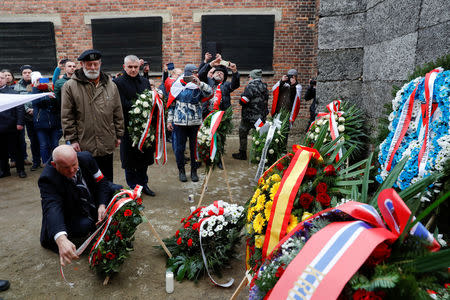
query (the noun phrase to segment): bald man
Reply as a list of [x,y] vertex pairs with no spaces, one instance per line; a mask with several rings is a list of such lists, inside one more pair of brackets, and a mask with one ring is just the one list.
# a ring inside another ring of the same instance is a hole
[[41,195],[43,215],[40,240],[43,247],[59,252],[61,265],[65,265],[78,258],[75,252],[76,248],[74,241],[82,242],[82,240],[95,230],[95,224],[104,218],[106,207],[112,195],[112,185],[104,177],[92,155],[88,151],[76,152],[70,145],[61,145],[53,150],[51,164],[47,164],[38,181]]

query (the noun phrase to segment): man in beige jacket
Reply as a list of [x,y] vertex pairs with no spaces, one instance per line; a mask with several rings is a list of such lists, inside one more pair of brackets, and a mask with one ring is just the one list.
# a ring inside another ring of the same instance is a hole
[[96,50],[86,50],[77,58],[81,63],[82,68],[75,71],[71,79],[66,82],[62,89],[62,103],[61,114],[63,134],[66,143],[70,143],[76,152],[83,151],[89,151],[93,156],[106,179],[113,182],[113,154],[114,150],[120,143],[120,139],[124,133],[124,125],[123,114],[118,89],[109,76],[100,70],[101,64],[101,53]]

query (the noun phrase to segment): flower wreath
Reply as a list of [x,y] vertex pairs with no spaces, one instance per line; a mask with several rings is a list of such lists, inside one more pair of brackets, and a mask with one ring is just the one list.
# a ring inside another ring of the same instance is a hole
[[[387,137],[380,145],[380,150],[378,160],[381,165],[376,180],[381,183],[385,180],[391,168],[408,156],[408,159],[394,186],[403,189],[436,171],[441,172],[450,156],[450,72],[437,69],[429,73],[424,77],[419,77],[407,83],[397,92],[396,96],[392,101],[393,112],[389,115],[389,133]],[[431,93],[428,102],[425,93]],[[439,188],[434,188],[434,192],[439,192]],[[422,201],[429,200],[423,196]]]

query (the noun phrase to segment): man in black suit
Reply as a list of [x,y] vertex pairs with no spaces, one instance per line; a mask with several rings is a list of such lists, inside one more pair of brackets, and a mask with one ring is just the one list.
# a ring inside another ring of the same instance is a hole
[[54,149],[51,164],[47,164],[38,181],[42,200],[42,209],[43,213],[40,242],[43,247],[59,252],[61,265],[68,263],[77,258],[76,247],[72,241],[86,237],[95,230],[95,223],[104,219],[106,212],[106,206],[109,202],[112,190],[110,182],[105,179],[96,162],[89,152],[77,152],[69,145],[61,145]]

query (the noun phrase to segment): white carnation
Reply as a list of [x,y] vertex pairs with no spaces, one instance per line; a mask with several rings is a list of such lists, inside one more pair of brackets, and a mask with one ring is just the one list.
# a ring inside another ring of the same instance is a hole
[[259,145],[260,143],[257,139],[255,142],[255,145]]
[[144,108],[148,108],[149,106],[148,102],[143,102],[143,106]]
[[276,143],[279,143],[279,139],[277,137],[275,140]]
[[344,132],[345,128],[345,126],[343,125],[339,125],[338,128],[339,133],[340,132]]
[[[143,100],[144,98],[145,100],[146,96],[145,94],[141,94],[140,96]],[[138,99],[138,101],[139,101],[139,100]]]
[[269,149],[269,154],[273,154],[274,152],[274,150],[273,149]]

